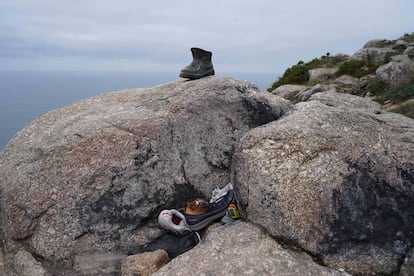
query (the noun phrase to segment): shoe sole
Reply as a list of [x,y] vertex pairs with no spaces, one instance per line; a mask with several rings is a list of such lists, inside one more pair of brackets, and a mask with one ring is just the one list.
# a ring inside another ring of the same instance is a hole
[[190,225],[189,226],[192,231],[198,231],[205,228],[210,225],[210,224],[216,220],[225,216],[227,209],[227,208],[222,211],[212,216],[207,218],[196,224]]
[[182,72],[179,76],[182,78],[194,79],[198,79],[208,76],[213,75],[215,74],[214,70],[210,70],[205,73],[206,74],[199,75],[188,73]]

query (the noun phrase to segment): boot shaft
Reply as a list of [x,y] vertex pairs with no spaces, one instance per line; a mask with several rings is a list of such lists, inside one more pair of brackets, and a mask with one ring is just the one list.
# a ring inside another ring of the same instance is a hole
[[212,56],[212,52],[204,50],[200,48],[191,48],[191,51],[194,59],[200,60],[204,62],[209,62],[211,63]]

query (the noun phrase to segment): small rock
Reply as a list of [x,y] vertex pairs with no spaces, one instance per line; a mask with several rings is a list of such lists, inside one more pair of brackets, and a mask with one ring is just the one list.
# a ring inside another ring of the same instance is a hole
[[48,275],[47,271],[42,267],[41,263],[34,258],[29,252],[22,250],[18,252],[17,252],[15,256],[14,257],[14,269],[17,273],[20,276],[44,276]]
[[121,276],[129,276],[142,275],[140,276],[150,275],[158,270],[167,263],[169,259],[166,251],[160,249],[153,252],[147,252],[139,254],[128,256],[122,263]]

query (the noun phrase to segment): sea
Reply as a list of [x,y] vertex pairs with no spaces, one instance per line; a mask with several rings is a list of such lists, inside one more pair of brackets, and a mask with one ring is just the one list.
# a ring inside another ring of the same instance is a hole
[[[66,71],[0,71],[0,150],[2,150],[13,137],[16,133],[37,118],[51,110],[64,107],[82,99],[87,98],[107,92],[131,88],[136,88],[151,87],[176,80],[179,75],[175,72],[112,72],[102,71],[98,72]],[[265,90],[270,87],[280,74],[242,73],[224,73],[216,72],[216,75],[231,77],[242,80],[247,80],[257,85],[261,90]]]

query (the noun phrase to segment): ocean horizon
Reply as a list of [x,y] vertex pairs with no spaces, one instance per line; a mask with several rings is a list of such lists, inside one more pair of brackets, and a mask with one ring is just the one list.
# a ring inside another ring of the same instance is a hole
[[[179,75],[175,72],[119,72],[97,71],[0,71],[0,151],[6,146],[9,140],[13,138],[16,133],[37,118],[52,110],[64,107],[80,100],[108,92],[132,88],[138,88],[151,87],[176,80]],[[215,75],[231,77],[237,79],[250,81],[256,85],[262,90],[269,88],[272,84],[280,75],[276,74],[258,73],[221,73],[217,72]]]

